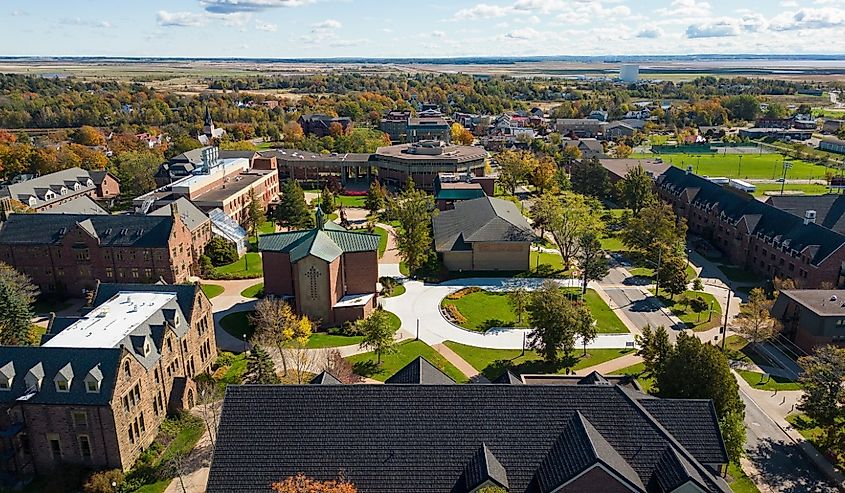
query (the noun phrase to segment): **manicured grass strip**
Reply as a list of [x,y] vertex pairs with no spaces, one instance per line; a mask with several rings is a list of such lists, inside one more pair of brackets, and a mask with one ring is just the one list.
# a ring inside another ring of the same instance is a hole
[[[450,341],[443,343],[457,353],[472,366],[491,380],[495,379],[508,369],[518,374],[555,373],[564,374],[566,367],[554,367],[543,361],[540,355],[532,350],[526,351],[524,357],[521,350],[479,348]],[[577,370],[602,363],[622,356],[631,353],[634,349],[593,349],[588,351],[587,357],[583,357],[582,349],[575,348],[572,370]]]
[[375,227],[373,231],[374,234],[378,234],[379,236],[378,256],[381,257],[383,256],[386,250],[388,242],[388,232],[384,229],[380,227]]
[[615,313],[601,298],[596,291],[592,289],[588,289],[585,296],[585,300],[590,310],[592,315],[596,322],[599,333],[629,333],[628,329]]
[[250,252],[235,262],[215,268],[215,272],[224,276],[228,275],[235,276],[243,276],[243,278],[258,278],[263,276],[263,267],[260,253]]
[[762,373],[758,372],[743,370],[736,370],[739,375],[754,389],[770,391],[783,390],[801,390],[800,383],[777,376],[770,375],[768,379],[764,380]]
[[[829,189],[826,185],[818,184],[794,184],[786,183],[783,188],[784,192],[801,192],[805,195],[822,195],[828,193]],[[767,195],[766,192],[775,192],[776,195],[780,193],[781,189],[781,183],[754,183],[756,190],[754,193],[755,196],[762,196]]]
[[320,332],[320,333],[313,333],[308,342],[307,347],[312,349],[321,348],[329,348],[360,344],[362,337],[360,336],[349,336],[328,334]]
[[[221,327],[228,333],[235,337],[242,341],[245,333],[248,339],[252,336],[254,329],[249,321],[249,316],[254,312],[250,311],[232,313],[223,317],[220,321]],[[322,332],[314,332],[309,340],[307,348],[321,348],[336,347],[359,344],[363,338],[359,336],[349,336],[329,334]],[[388,312],[391,317],[391,323],[397,331],[401,322],[395,314]]]
[[55,298],[43,297],[38,297],[32,306],[33,313],[38,314],[46,314],[51,312],[58,313],[72,306],[72,302],[67,300],[56,300]]
[[341,195],[335,197],[335,204],[338,206],[358,208],[364,208],[365,206],[366,195],[362,196],[353,196]]
[[532,249],[530,255],[529,268],[532,270],[543,270],[543,268],[550,270],[556,273],[563,271],[563,267],[562,256],[558,254],[546,252],[538,252]]
[[[721,307],[714,296],[705,292],[687,290],[684,294],[674,296],[674,299],[670,299],[669,294],[664,291],[660,291],[659,299],[670,311],[690,328],[696,331],[705,331],[711,329],[720,325],[721,317]],[[700,297],[704,299],[708,305],[713,307],[712,317],[709,317],[708,310],[698,313],[693,312],[689,305],[683,304],[683,300],[695,298]],[[654,290],[652,287],[649,291],[654,295]]]
[[610,235],[612,236],[607,236],[601,239],[602,248],[608,252],[625,252],[630,250],[625,246],[622,241],[619,237],[615,235]]
[[251,298],[257,298],[263,295],[264,283],[259,283],[245,289],[240,293],[242,297]]
[[404,285],[402,284],[397,284],[391,291],[384,295],[386,297],[396,297],[401,295],[405,293],[406,289]]
[[224,287],[219,285],[213,284],[202,284],[201,288],[208,298],[211,299],[218,296],[224,292]]
[[417,357],[422,356],[457,382],[462,383],[468,382],[468,378],[436,351],[422,341],[415,340],[397,344],[397,352],[387,355],[383,355],[381,365],[376,365],[376,356],[371,352],[351,356],[347,358],[354,366],[356,372],[363,376],[375,379],[380,381],[384,381]]
[[245,333],[248,339],[252,336],[254,329],[249,321],[249,316],[254,312],[250,311],[242,311],[228,314],[220,319],[220,325],[225,331],[240,340],[242,340]]
[[655,380],[653,376],[642,376],[645,371],[644,363],[641,362],[631,366],[617,370],[612,372],[613,375],[629,375],[635,377],[642,390],[647,393],[655,386]]
[[732,480],[728,483],[733,493],[760,493],[759,490],[750,478],[742,470],[740,466],[732,462],[728,466],[728,474]]

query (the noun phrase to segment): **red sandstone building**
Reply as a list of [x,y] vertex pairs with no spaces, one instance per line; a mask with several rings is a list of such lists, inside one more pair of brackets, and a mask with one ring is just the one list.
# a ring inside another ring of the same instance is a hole
[[678,215],[686,219],[690,233],[703,237],[724,254],[729,263],[768,278],[792,278],[801,288],[840,287],[845,283],[845,235],[815,223],[816,211],[808,211],[802,218],[757,200],[744,192],[724,187],[684,170],[671,166],[658,178],[657,186],[660,197],[670,203]]
[[292,299],[297,313],[303,314],[325,326],[333,326],[367,316],[376,306],[378,274],[378,235],[348,231],[333,222],[322,223],[322,216],[318,213],[318,222],[321,226],[311,230],[286,232],[259,236],[259,249],[262,253],[265,284],[265,294]]
[[168,413],[193,407],[198,399],[193,377],[209,370],[216,357],[216,345],[210,302],[198,285],[163,285],[103,284],[98,287],[90,310],[82,317],[57,318],[52,320],[40,347],[24,346],[0,347],[0,476],[13,482],[38,474],[49,474],[63,465],[72,464],[94,469],[109,468],[128,469],[157,436],[159,428]]
[[192,266],[197,265],[191,232],[182,220],[176,206],[172,206],[170,214],[161,216],[147,215],[13,214],[0,227],[0,261],[4,262],[30,277],[43,293],[58,292],[80,297],[83,292],[94,288],[98,281],[107,282],[153,283],[162,281],[173,284],[185,282],[192,273]]

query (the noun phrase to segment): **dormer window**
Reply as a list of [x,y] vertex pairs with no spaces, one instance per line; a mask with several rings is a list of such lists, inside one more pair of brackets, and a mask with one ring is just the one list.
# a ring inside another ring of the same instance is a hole
[[71,364],[67,363],[57,374],[54,378],[54,382],[55,386],[57,392],[69,392],[71,383],[73,378],[73,372]]
[[37,198],[34,196],[30,196],[27,202],[29,206],[33,207],[37,205]]
[[99,393],[100,389],[99,384],[100,383],[95,380],[86,380],[86,392],[91,393]]
[[149,355],[151,350],[151,346],[149,341],[146,341],[144,344],[143,350],[144,356],[145,356]]
[[15,374],[15,369],[12,360],[5,365],[0,368],[0,390],[10,390],[12,385]]
[[103,377],[102,373],[100,369],[100,364],[92,368],[85,377],[84,381],[87,394],[88,393],[99,393]]
[[74,190],[77,191],[81,189],[82,187],[82,185],[80,183],[76,182],[73,186]]
[[0,376],[0,390],[6,390],[6,391],[10,390],[11,386],[11,380],[7,378],[4,376]]
[[36,392],[41,390],[41,386],[44,376],[43,365],[39,362],[28,371],[25,377],[25,383],[28,389]]
[[68,381],[63,379],[64,378],[57,378],[55,381],[56,391],[59,392],[69,392],[69,383]]
[[178,313],[174,315],[174,325],[175,327],[179,327],[180,325],[180,318]]
[[86,180],[85,185],[85,186],[89,187],[94,186],[94,185],[93,181],[90,178]]

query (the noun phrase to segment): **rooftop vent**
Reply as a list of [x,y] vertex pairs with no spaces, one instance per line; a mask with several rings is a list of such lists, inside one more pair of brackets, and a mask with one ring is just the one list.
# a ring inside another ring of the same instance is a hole
[[804,219],[804,224],[806,225],[810,223],[815,223],[816,221],[817,212],[814,210],[808,210],[805,212]]
[[837,299],[838,299],[836,295],[833,295],[830,297],[830,301],[837,301]]

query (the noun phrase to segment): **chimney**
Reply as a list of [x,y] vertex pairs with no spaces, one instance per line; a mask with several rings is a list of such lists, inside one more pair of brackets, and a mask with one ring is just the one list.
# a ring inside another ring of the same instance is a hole
[[805,212],[804,219],[804,224],[806,225],[810,223],[814,223],[816,222],[816,218],[817,212],[814,210],[808,210]]
[[174,202],[170,204],[170,206],[171,216],[175,218],[176,217],[178,216],[178,207],[176,203]]

